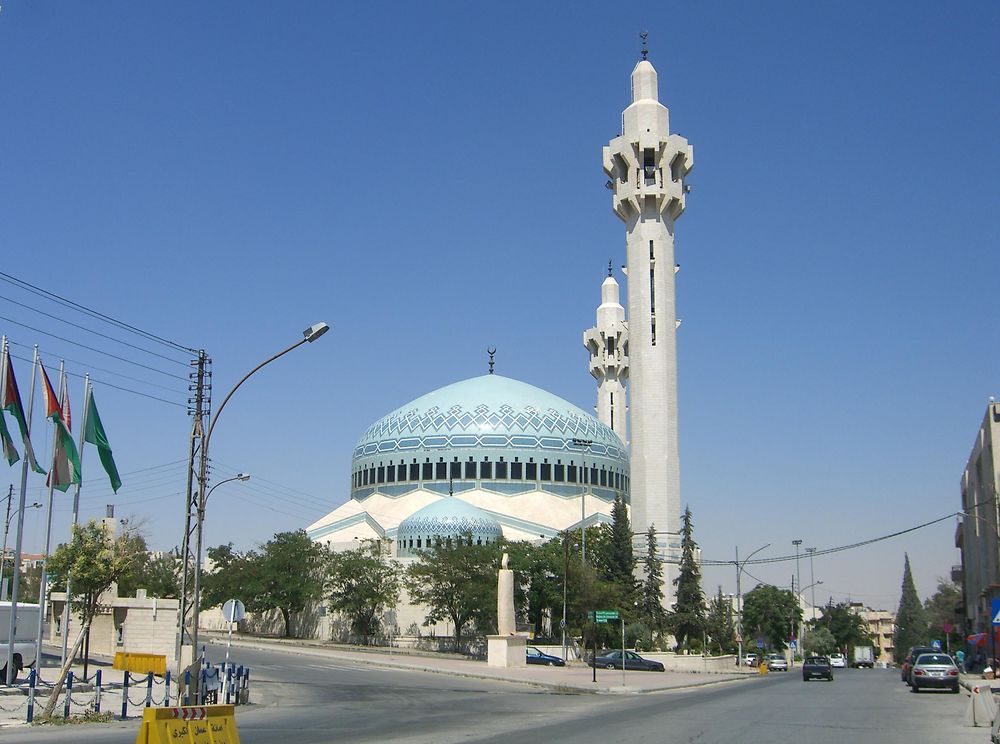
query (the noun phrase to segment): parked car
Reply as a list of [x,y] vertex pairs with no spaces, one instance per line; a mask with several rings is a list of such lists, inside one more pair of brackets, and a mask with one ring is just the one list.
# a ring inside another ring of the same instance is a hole
[[604,650],[596,658],[590,661],[590,665],[612,669],[622,669],[624,663],[625,670],[665,672],[664,665],[657,661],[644,659],[633,651],[624,651],[624,661],[622,650]]
[[788,663],[784,656],[780,654],[771,654],[766,657],[767,666],[769,671],[781,671],[788,672]]
[[565,666],[565,660],[560,657],[545,653],[536,647],[532,646],[526,646],[526,663],[530,664],[552,666]]
[[953,693],[959,693],[959,671],[952,658],[946,654],[940,653],[925,653],[917,656],[912,666],[910,674],[910,684],[912,692],[917,693],[923,688],[947,688]]
[[815,678],[831,681],[833,680],[832,666],[830,661],[827,657],[819,656],[812,656],[805,659],[802,667],[803,681],[808,681]]
[[910,673],[912,667],[915,659],[922,654],[929,654],[938,653],[934,648],[923,646],[917,646],[909,649],[901,665],[901,680],[908,685],[911,684]]
[[757,655],[753,653],[745,654],[744,660],[744,664],[749,667],[757,666]]
[[829,656],[829,660],[832,667],[837,668],[846,668],[847,664],[846,660],[843,654],[838,653],[834,653]]

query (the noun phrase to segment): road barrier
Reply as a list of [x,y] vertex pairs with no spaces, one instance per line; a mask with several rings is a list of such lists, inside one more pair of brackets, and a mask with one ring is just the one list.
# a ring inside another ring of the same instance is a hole
[[164,676],[166,672],[166,655],[129,652],[116,652],[113,665],[114,669],[127,671],[139,674],[145,674],[151,672],[158,676]]
[[991,727],[997,716],[997,706],[991,689],[988,685],[975,686],[971,687],[971,694],[965,717],[965,725],[975,727]]
[[239,744],[239,737],[236,725],[234,705],[211,705],[209,706],[190,706],[159,708],[148,708],[144,711],[143,718],[135,744],[178,744],[182,743],[229,744]]

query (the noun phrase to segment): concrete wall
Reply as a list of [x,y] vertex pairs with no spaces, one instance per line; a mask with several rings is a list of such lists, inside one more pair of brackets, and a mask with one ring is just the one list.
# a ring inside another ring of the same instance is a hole
[[[179,608],[179,600],[147,597],[141,589],[134,598],[103,596],[99,612],[92,621],[90,637],[90,649],[92,653],[112,656],[117,652],[164,654],[169,662],[174,659]],[[50,643],[62,645],[62,623],[66,597],[65,593],[54,593],[50,596],[53,621],[50,625]],[[70,646],[74,643],[82,625],[82,618],[74,611],[68,641]],[[117,639],[121,628],[121,642]]]

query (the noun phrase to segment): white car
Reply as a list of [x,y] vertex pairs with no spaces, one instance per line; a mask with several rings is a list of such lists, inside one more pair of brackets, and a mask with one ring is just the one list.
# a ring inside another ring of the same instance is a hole
[[782,654],[772,654],[767,657],[767,664],[769,671],[781,671],[788,672],[788,662]]
[[836,668],[846,668],[847,665],[845,657],[842,654],[836,653],[829,656],[831,667]]

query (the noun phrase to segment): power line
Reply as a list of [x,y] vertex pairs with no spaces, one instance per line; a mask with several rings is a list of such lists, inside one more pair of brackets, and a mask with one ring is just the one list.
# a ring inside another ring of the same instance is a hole
[[190,354],[199,354],[198,350],[192,349],[126,323],[41,288],[0,271],[0,279],[62,305],[76,310],[120,328],[134,333],[148,339]]
[[13,304],[45,316],[51,319],[58,321],[108,340],[112,341],[170,362],[184,366],[187,366],[188,362],[183,362],[149,350],[75,323],[55,315],[46,312],[1,295],[0,299],[5,300]]

